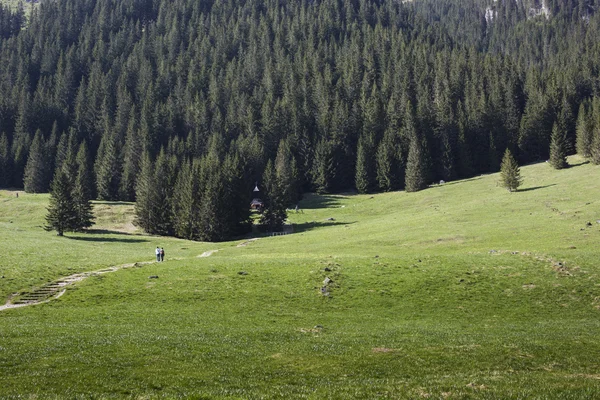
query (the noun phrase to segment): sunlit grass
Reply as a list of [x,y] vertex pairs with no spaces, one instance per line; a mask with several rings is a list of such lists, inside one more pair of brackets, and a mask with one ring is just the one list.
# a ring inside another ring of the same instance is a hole
[[[600,389],[598,332],[600,328],[600,223],[600,168],[586,163],[560,172],[541,164],[521,168],[526,184],[515,194],[496,186],[498,175],[488,175],[435,187],[413,194],[401,192],[372,195],[307,196],[299,203],[303,213],[289,213],[296,230],[292,235],[262,238],[237,248],[244,240],[224,243],[198,243],[148,236],[124,229],[131,217],[132,204],[95,204],[100,213],[95,233],[59,236],[41,229],[48,196],[0,191],[0,242],[2,246],[0,293],[5,299],[8,294],[67,274],[138,261],[151,261],[155,245],[165,246],[168,261],[91,277],[70,288],[62,298],[43,305],[0,312],[0,397],[191,398],[595,398]],[[325,277],[331,278],[326,297],[321,291]],[[209,257],[196,257],[208,250],[220,250]]]

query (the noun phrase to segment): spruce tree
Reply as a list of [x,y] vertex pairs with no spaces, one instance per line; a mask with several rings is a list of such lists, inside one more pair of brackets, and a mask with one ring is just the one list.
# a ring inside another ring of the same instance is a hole
[[142,144],[140,139],[135,116],[135,106],[131,111],[127,128],[124,151],[123,170],[119,190],[119,198],[128,201],[135,201],[135,185],[136,179],[140,171],[140,167],[142,150]]
[[96,176],[96,187],[98,199],[105,200],[114,200],[118,199],[119,183],[120,174],[119,149],[115,131],[107,130],[102,137],[94,169]]
[[553,127],[552,132],[550,147],[550,156],[549,161],[550,165],[556,169],[562,169],[568,167],[567,158],[567,147],[566,136],[563,130],[559,128],[559,126],[556,122]]
[[54,173],[56,168],[55,164],[55,160],[56,156],[59,137],[58,124],[56,121],[54,121],[51,132],[50,136],[45,143],[44,150],[45,161],[47,168],[45,175],[46,182],[48,182],[48,187],[53,178]]
[[518,164],[509,149],[506,149],[502,162],[501,167],[501,182],[502,186],[511,192],[516,191],[518,187],[522,184],[522,179],[520,175],[520,169]]
[[76,216],[76,230],[80,230],[91,227],[94,223],[93,206],[91,202],[92,196],[92,183],[91,170],[88,151],[86,142],[84,140],[79,147],[76,159],[77,170],[77,174],[75,178],[73,193],[73,200]]
[[405,175],[405,190],[408,192],[413,192],[421,190],[427,187],[428,169],[427,145],[424,137],[421,138],[414,125],[412,114],[412,107],[408,105],[404,125],[404,136],[410,138]]
[[162,235],[168,235],[172,233],[172,207],[171,203],[172,189],[172,171],[170,158],[162,148],[156,160],[153,179],[155,194],[154,199],[155,221],[155,232],[150,232]]
[[367,147],[365,144],[365,140],[361,138],[358,144],[356,166],[355,185],[358,192],[363,194],[371,192],[370,177],[370,173],[369,168],[370,162],[368,154]]
[[272,232],[281,231],[287,217],[287,211],[285,201],[285,195],[281,183],[278,178],[276,171],[271,160],[269,160],[265,169],[263,176],[263,185],[265,196],[265,207],[260,221],[262,225]]
[[52,183],[51,188],[48,212],[46,216],[47,225],[45,227],[46,231],[56,230],[58,235],[63,236],[64,231],[71,231],[75,229],[77,217],[72,196],[73,186],[64,170],[58,169]]
[[69,136],[66,132],[62,132],[59,139],[56,149],[56,153],[54,163],[54,172],[62,168],[64,163],[66,159],[69,145]]
[[47,172],[48,166],[46,162],[47,158],[44,149],[44,142],[41,131],[38,129],[35,134],[34,139],[31,145],[27,162],[24,173],[24,190],[28,193],[42,193],[48,191]]
[[580,104],[577,120],[576,127],[576,147],[577,153],[583,157],[588,158],[592,155],[590,153],[593,136],[593,125],[588,111],[585,102]]
[[199,175],[197,171],[198,165],[187,160],[184,160],[178,174],[176,184],[174,190],[172,203],[173,207],[173,229],[175,236],[190,240],[193,240],[199,237],[198,231],[199,215],[201,200],[201,194],[199,188]]
[[596,165],[600,165],[600,121],[594,128],[592,141],[591,143],[590,154],[592,163]]
[[315,187],[316,192],[320,194],[328,193],[334,184],[335,170],[331,145],[327,139],[323,138],[316,145],[314,152],[314,156],[312,164],[312,181]]
[[154,167],[149,152],[146,151],[142,157],[141,162],[141,171],[136,182],[136,192],[135,215],[134,223],[146,232],[151,233],[156,232],[156,222],[155,200],[157,193],[157,185],[154,180]]
[[274,166],[279,184],[280,184],[284,201],[287,206],[295,204],[299,199],[299,195],[297,190],[298,186],[297,182],[298,178],[298,173],[296,161],[293,155],[288,141],[282,139],[279,144]]
[[0,187],[8,187],[10,182],[11,176],[10,162],[11,160],[8,139],[4,131],[0,136]]

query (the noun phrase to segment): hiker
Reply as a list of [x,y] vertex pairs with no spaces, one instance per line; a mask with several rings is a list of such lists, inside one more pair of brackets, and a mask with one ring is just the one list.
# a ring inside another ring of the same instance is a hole
[[164,261],[164,254],[165,256],[164,248],[161,248],[160,251],[160,260],[161,262]]
[[161,251],[159,247],[157,246],[155,251],[156,257],[156,261],[159,262],[161,261]]

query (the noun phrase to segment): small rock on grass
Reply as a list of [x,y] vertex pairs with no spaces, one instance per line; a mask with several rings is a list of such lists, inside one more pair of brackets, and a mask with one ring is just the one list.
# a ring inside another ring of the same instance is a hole
[[247,275],[249,274],[245,271],[240,271],[239,270],[238,275]]

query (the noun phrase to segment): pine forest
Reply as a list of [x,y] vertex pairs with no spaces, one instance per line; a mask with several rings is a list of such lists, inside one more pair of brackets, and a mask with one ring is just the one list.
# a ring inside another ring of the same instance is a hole
[[250,199],[257,182],[267,205],[261,222],[275,230],[285,219],[285,207],[293,207],[305,192],[332,193],[346,192],[419,191],[434,181],[450,181],[499,170],[507,149],[519,165],[548,160],[551,168],[565,168],[567,155],[577,153],[600,165],[600,18],[597,0],[493,1],[449,0],[44,0],[27,16],[21,7],[0,6],[0,187],[23,188],[32,194],[51,191],[73,199],[69,204],[78,223],[60,221],[61,229],[82,229],[92,225],[88,200],[136,201],[136,223],[148,233],[219,242],[250,230]]

